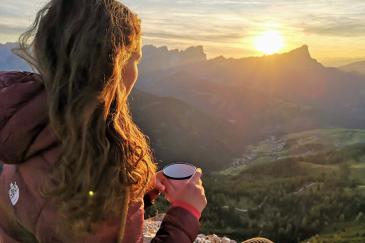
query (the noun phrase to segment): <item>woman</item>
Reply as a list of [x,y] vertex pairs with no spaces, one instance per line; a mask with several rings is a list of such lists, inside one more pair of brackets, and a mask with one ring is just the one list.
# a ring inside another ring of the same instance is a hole
[[207,204],[199,168],[185,188],[177,192],[160,172],[156,172],[156,165],[147,140],[130,116],[127,98],[138,76],[137,65],[141,57],[141,40],[140,22],[137,16],[121,3],[111,0],[51,0],[37,15],[33,26],[20,37],[20,47],[16,52],[31,64],[39,74],[20,72],[0,72],[0,161],[4,163],[0,181],[0,242],[142,242],[144,202],[146,207],[161,192],[172,203],[153,242],[193,242],[199,232],[199,216]]

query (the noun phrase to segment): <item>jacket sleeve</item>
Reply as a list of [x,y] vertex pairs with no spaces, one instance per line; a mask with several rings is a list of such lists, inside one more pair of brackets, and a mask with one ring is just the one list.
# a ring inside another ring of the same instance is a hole
[[36,74],[23,72],[0,72],[0,127],[6,124],[6,123],[17,110],[17,107],[25,101],[24,99],[26,99],[32,96],[40,90],[41,86],[35,82],[37,78]]
[[[22,162],[21,159],[28,146],[34,137],[33,136],[37,129],[33,129],[38,126],[39,119],[31,119],[33,114],[35,114],[34,108],[35,104],[29,101],[40,94],[42,87],[41,83],[36,81],[39,79],[37,74],[22,72],[0,72],[0,159],[3,163],[10,164],[16,164]],[[14,141],[17,141],[16,149],[12,148]],[[16,125],[20,128],[14,132],[14,128]],[[46,113],[45,111],[43,115],[47,118]]]
[[20,241],[17,241],[15,240],[11,237],[3,230],[1,226],[0,227],[0,243],[20,243]]
[[152,239],[151,243],[190,243],[194,242],[199,232],[200,228],[200,223],[197,218],[194,217],[190,212],[183,208],[179,207],[170,207],[167,211],[165,216],[158,231],[157,230],[156,236]]

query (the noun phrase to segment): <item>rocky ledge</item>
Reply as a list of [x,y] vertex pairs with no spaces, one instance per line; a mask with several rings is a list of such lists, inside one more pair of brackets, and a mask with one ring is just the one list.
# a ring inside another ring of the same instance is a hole
[[[153,238],[158,230],[160,226],[161,222],[164,217],[164,214],[159,214],[156,216],[145,220],[144,225],[144,243],[149,243]],[[213,235],[209,235],[199,234],[197,238],[194,242],[195,243],[236,243],[236,241],[232,240],[227,237],[220,237],[214,234]]]

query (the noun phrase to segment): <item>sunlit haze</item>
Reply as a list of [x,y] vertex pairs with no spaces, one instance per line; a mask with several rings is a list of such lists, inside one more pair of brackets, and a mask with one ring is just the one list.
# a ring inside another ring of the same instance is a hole
[[[326,65],[340,65],[365,59],[365,0],[221,0],[125,0],[124,3],[141,16],[143,27],[143,38],[144,44],[165,45],[170,49],[184,49],[190,46],[202,45],[209,58],[213,58],[217,56],[236,57],[258,56],[275,52],[286,52],[304,45],[308,45],[312,56]],[[42,0],[1,0],[0,5],[0,43],[17,41],[17,37],[32,21],[36,12],[46,1]],[[255,40],[269,31],[275,31],[285,42],[283,46],[279,42],[268,46],[260,42],[267,42],[267,37],[259,41]]]

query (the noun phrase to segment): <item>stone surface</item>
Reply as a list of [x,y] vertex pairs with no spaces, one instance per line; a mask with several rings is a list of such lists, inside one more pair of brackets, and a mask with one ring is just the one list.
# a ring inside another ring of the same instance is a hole
[[[162,220],[165,215],[166,214],[159,214],[156,216],[145,220],[144,225],[144,243],[148,243],[152,240],[159,228]],[[236,241],[232,240],[227,237],[220,237],[214,234],[213,235],[209,235],[199,234],[194,242],[195,243],[236,243]]]

